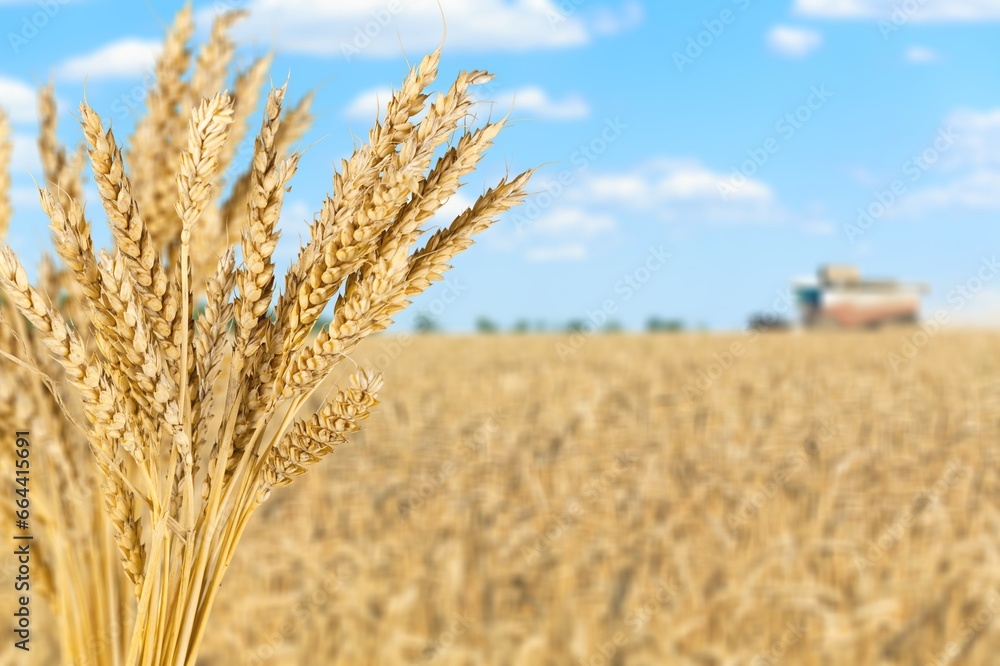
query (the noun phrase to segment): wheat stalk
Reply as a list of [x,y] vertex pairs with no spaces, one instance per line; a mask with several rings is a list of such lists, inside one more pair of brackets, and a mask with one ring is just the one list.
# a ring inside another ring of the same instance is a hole
[[[233,159],[270,58],[261,59],[236,79],[236,97],[221,91],[234,48],[226,33],[239,12],[219,17],[188,81],[183,76],[190,60],[191,6],[179,13],[157,65],[158,80],[129,152],[132,173],[115,136],[86,102],[79,107],[87,154],[115,247],[97,252],[76,182],[78,171],[54,139],[54,107],[47,108],[42,136],[48,186],[38,192],[65,270],[43,263],[37,288],[29,284],[26,271],[9,248],[0,249],[0,288],[32,328],[24,331],[34,350],[28,360],[40,377],[61,374],[81,404],[95,479],[102,490],[111,539],[94,552],[118,550],[123,575],[130,581],[136,615],[125,645],[115,640],[95,658],[128,665],[195,664],[222,580],[254,512],[268,496],[323,460],[370,416],[383,382],[378,372],[361,369],[312,415],[304,412],[311,394],[361,340],[389,326],[394,316],[448,268],[447,262],[522,197],[531,171],[503,180],[420,249],[414,249],[431,218],[460,187],[505,125],[502,121],[469,130],[472,88],[491,79],[484,71],[461,72],[444,93],[428,93],[439,72],[440,49],[420,60],[389,101],[382,119],[341,167],[279,294],[274,258],[283,199],[298,165],[298,153],[289,152],[311,121],[309,94],[291,110],[282,109],[287,86],[269,90],[248,170],[237,179],[226,202],[219,204],[226,168]],[[67,290],[80,296],[71,320],[53,304]],[[333,308],[333,322],[310,343],[308,335],[326,307]],[[81,619],[66,625],[70,655],[85,651],[69,624],[86,625]],[[0,167],[9,155],[9,132],[0,118]],[[9,206],[0,199],[0,224],[9,216]],[[107,622],[121,622],[114,612],[100,611]],[[17,348],[13,339],[0,339],[5,350]],[[43,346],[54,361],[37,360]],[[240,243],[240,263],[229,242]]]
[[54,186],[63,205],[67,207],[71,200],[80,198],[82,194],[82,171],[84,160],[82,148],[70,156],[57,138],[57,109],[53,84],[49,84],[40,90],[38,99],[39,121],[39,130],[38,147],[46,182]]

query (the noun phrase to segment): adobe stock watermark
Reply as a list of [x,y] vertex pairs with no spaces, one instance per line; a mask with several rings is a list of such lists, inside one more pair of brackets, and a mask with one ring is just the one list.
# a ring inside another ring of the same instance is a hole
[[427,304],[422,306],[417,310],[418,314],[428,317],[432,319],[438,317],[442,314],[453,304],[458,300],[468,287],[460,282],[452,276],[449,276],[440,281],[441,288],[436,291],[440,292]]
[[133,604],[127,600],[117,605],[117,620],[110,623],[109,631],[102,635],[90,636],[85,644],[86,648],[76,655],[64,657],[63,663],[72,666],[103,666],[98,659],[91,659],[95,655],[99,655],[108,648],[114,646],[120,646],[122,638],[134,623],[137,617],[137,611]]
[[968,475],[968,469],[958,460],[953,459],[948,462],[942,475],[930,489],[917,493],[908,507],[874,540],[868,540],[868,548],[864,556],[856,556],[853,561],[855,566],[860,573],[873,566],[900,543],[919,515],[932,504],[937,503],[948,490]]
[[443,462],[408,492],[398,506],[400,521],[411,519],[412,515],[424,507],[427,501],[432,497],[456,475],[462,466],[470,461],[483,450],[490,437],[501,429],[504,419],[502,412],[496,410],[490,412],[468,437],[465,437],[457,447],[454,455]]
[[387,338],[380,347],[379,352],[373,357],[372,364],[374,368],[382,372],[400,357],[405,349],[409,348],[412,344],[415,336],[408,332],[404,332],[397,335]]
[[891,370],[896,371],[913,361],[921,351],[942,331],[944,326],[950,321],[954,313],[959,312],[975,299],[982,291],[1000,272],[1000,261],[993,255],[989,257],[983,257],[979,268],[976,274],[951,289],[946,298],[951,307],[937,309],[932,318],[922,321],[917,330],[903,337],[898,348],[886,355],[886,362]]
[[866,206],[859,207],[855,221],[842,227],[848,241],[853,244],[885,216],[892,207],[909,192],[911,186],[921,180],[925,173],[933,167],[955,144],[960,136],[949,126],[939,129],[931,145],[907,159],[901,166],[902,177],[892,181],[886,189],[878,190],[873,193],[873,200]]
[[573,355],[583,347],[589,336],[599,330],[612,316],[618,312],[621,305],[628,302],[647,284],[652,280],[653,276],[665,266],[672,255],[661,246],[649,248],[646,258],[640,265],[622,276],[613,286],[615,297],[605,299],[599,308],[587,312],[580,330],[574,331],[567,341],[556,342],[556,351],[561,361],[565,360]]
[[839,429],[836,424],[828,419],[822,419],[819,432],[804,443],[802,447],[786,453],[781,462],[767,478],[741,497],[737,504],[736,510],[729,513],[726,519],[727,526],[733,534],[758,517],[763,507],[780,492],[797,472],[808,466],[810,459],[815,459],[824,445],[839,434]]
[[[745,338],[731,343],[727,349],[713,354],[710,363],[696,373],[694,379],[683,386],[682,391],[687,398],[694,399],[711,389],[719,379],[729,371],[739,360],[743,358],[761,336],[762,328],[755,325],[744,332]],[[761,316],[763,323],[781,321],[784,315],[792,311],[795,305],[795,301],[789,289],[776,290],[776,296],[771,305]]]
[[[378,337],[383,341],[378,351],[372,358],[372,364],[376,370],[383,371],[402,356],[405,350],[412,345],[415,337],[412,333],[406,332]],[[468,287],[453,276],[447,276],[441,282],[443,286],[443,291],[435,296],[428,304],[424,305],[418,310],[419,314],[429,317],[436,317],[441,315],[465,292]],[[436,292],[424,292],[429,295]]]
[[157,77],[155,66],[144,69],[142,80],[114,99],[111,104],[111,111],[119,120],[126,120],[133,116],[144,107],[144,103],[149,93],[157,84]]
[[313,587],[307,593],[303,593],[278,627],[247,652],[243,662],[249,666],[262,666],[270,661],[276,654],[279,647],[292,639],[298,626],[305,622],[315,613],[322,610],[329,602],[334,595],[347,587],[357,578],[358,572],[353,564],[338,566],[335,572],[329,574],[320,584]]
[[686,45],[681,50],[675,50],[672,55],[673,61],[679,72],[682,73],[716,43],[729,27],[735,23],[741,14],[751,7],[752,0],[731,0],[736,9],[723,9],[716,17],[702,21],[702,30],[688,38]]
[[953,311],[960,311],[969,303],[977,297],[984,287],[988,283],[1000,272],[1000,263],[994,254],[988,258],[983,256],[979,269],[976,274],[968,279],[963,283],[955,286],[947,295],[947,300]]
[[786,622],[786,629],[782,635],[772,643],[766,651],[756,654],[750,662],[751,666],[777,666],[783,659],[789,650],[801,641],[806,632],[807,626],[803,619],[796,622]]
[[545,13],[550,28],[554,28],[566,21],[582,7],[589,0],[554,0],[555,8],[547,3],[548,6]]
[[626,628],[615,632],[609,639],[599,643],[593,653],[575,662],[579,666],[609,666],[618,662],[615,658],[619,651],[632,639],[641,634],[652,619],[665,607],[681,594],[682,589],[677,583],[658,580],[653,592],[635,608],[626,615],[625,622]]
[[580,175],[588,170],[592,164],[605,154],[614,143],[629,129],[629,125],[623,122],[619,116],[612,119],[605,119],[602,129],[590,140],[578,146],[570,156],[570,164],[574,167],[564,169],[540,192],[532,196],[512,213],[512,222],[516,231],[520,232],[525,228],[535,223],[566,191],[569,187],[576,183]]
[[955,640],[949,641],[941,651],[931,656],[930,666],[947,666],[953,663],[981,633],[991,626],[1000,610],[1000,593],[993,589],[983,607],[976,615],[963,622],[961,636]]
[[[136,116],[138,111],[143,111],[148,94],[156,85],[158,80],[156,72],[156,64],[144,69],[141,81],[126,92],[115,98],[111,104],[112,113],[120,120],[125,120]],[[211,7],[211,13],[214,18],[227,13],[241,9],[248,0],[215,0]],[[161,57],[157,54],[157,60]],[[68,2],[72,0],[64,0]]]
[[475,622],[463,613],[456,613],[450,625],[433,641],[425,648],[420,659],[417,664],[434,663],[463,636]]
[[879,19],[877,26],[884,40],[888,40],[890,36],[909,23],[930,0],[902,0],[903,1],[895,4],[889,14],[888,19]]
[[721,198],[726,201],[746,185],[781,149],[783,141],[789,141],[814,118],[815,114],[821,110],[834,95],[825,84],[812,86],[804,102],[793,110],[785,114],[774,123],[774,133],[763,141],[760,145],[747,151],[745,160],[737,166],[732,168],[730,177],[725,181],[719,182],[718,188]]
[[247,0],[215,0],[212,5],[212,10],[216,16],[239,9],[247,3]]
[[582,500],[572,499],[567,505],[564,511],[552,517],[543,530],[535,535],[535,540],[532,546],[522,546],[521,553],[528,565],[532,565],[560,539],[577,524],[586,513],[586,509],[596,504],[619,480],[622,476],[633,469],[637,461],[636,457],[624,452],[618,451],[615,456],[614,462],[602,473],[588,480],[581,490]]
[[25,14],[21,19],[20,25],[16,31],[10,30],[7,34],[7,39],[11,49],[15,54],[19,53],[29,42],[48,26],[65,5],[70,4],[71,0],[36,0],[35,5],[38,9],[29,14]]
[[[94,495],[97,491],[93,485],[82,483],[66,483],[60,489],[61,500],[71,504],[88,505],[92,503]],[[0,559],[0,585],[6,585],[17,578],[22,564],[12,549]],[[95,541],[99,541],[103,536],[95,537]],[[45,436],[54,437],[46,432]]]
[[364,24],[355,26],[354,34],[350,42],[340,42],[340,52],[349,63],[357,56],[361,55],[383,31],[387,29],[401,12],[403,7],[402,0],[389,0],[384,7],[371,11],[367,20]]

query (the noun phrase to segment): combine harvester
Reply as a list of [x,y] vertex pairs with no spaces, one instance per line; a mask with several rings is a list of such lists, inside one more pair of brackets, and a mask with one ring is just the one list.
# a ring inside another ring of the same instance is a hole
[[918,322],[922,296],[930,291],[926,285],[917,283],[903,283],[892,280],[862,280],[856,266],[828,265],[820,268],[817,279],[794,280],[792,287],[802,313],[802,323],[807,328],[838,328],[845,329],[874,328],[894,324],[912,325]]

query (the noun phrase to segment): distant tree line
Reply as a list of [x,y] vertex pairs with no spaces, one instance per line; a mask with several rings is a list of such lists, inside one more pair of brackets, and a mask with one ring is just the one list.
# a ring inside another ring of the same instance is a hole
[[[596,328],[583,318],[571,320],[561,325],[551,325],[543,320],[518,319],[506,332],[516,334],[545,333],[617,333],[625,330],[624,326],[616,320],[610,320]],[[650,333],[678,333],[689,330],[684,321],[679,319],[666,319],[655,316],[647,320],[645,330]],[[414,331],[419,334],[431,334],[443,330],[434,318],[424,313],[420,313],[415,317],[413,325]],[[494,320],[486,316],[479,316],[475,322],[475,331],[480,334],[495,334],[505,332],[502,326]],[[751,328],[780,328],[787,326],[787,322],[769,320],[763,317],[751,319]],[[332,319],[328,316],[323,315],[316,321],[312,331],[314,335],[331,324]],[[200,316],[205,307],[205,303],[197,303],[195,307],[195,317]],[[275,313],[272,307],[267,314],[275,322]],[[229,322],[230,329],[235,329],[235,319]],[[697,330],[705,330],[702,325]]]
[[[561,325],[551,325],[541,320],[518,319],[507,331],[516,334],[541,333],[575,333],[584,332],[617,333],[625,330],[623,325],[618,321],[610,320],[597,329],[584,319],[573,319]],[[645,330],[651,333],[677,333],[687,330],[685,323],[678,319],[665,319],[653,317],[647,321]],[[482,334],[496,334],[505,331],[497,321],[485,316],[479,316],[474,323],[476,332]],[[415,322],[415,330],[420,333],[434,333],[439,329],[430,318],[420,314]]]

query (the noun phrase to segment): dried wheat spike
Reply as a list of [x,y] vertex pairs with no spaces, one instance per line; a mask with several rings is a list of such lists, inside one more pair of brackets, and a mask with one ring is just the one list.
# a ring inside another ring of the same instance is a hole
[[[252,163],[236,178],[229,196],[222,205],[219,213],[223,236],[230,239],[241,237],[246,219],[246,203],[253,176],[254,167]],[[284,159],[290,157],[290,147],[300,140],[311,124],[312,119],[310,108],[313,95],[309,92],[295,107],[286,110],[277,129],[274,144],[279,158]]]
[[145,550],[141,537],[142,533],[141,522],[136,506],[134,494],[123,481],[127,473],[121,461],[117,461],[116,465],[109,469],[102,469],[102,484],[108,513],[114,527],[116,541],[119,547],[124,570],[135,586],[134,590],[136,598],[140,597],[145,576],[144,572],[146,557]]
[[209,97],[225,87],[226,76],[235,51],[235,45],[228,33],[231,27],[238,21],[246,16],[247,12],[240,10],[232,10],[217,15],[213,23],[208,41],[204,43],[197,57],[189,88],[189,105],[195,106],[204,98]]
[[247,221],[243,236],[243,265],[237,276],[238,295],[235,304],[235,314],[238,334],[236,350],[246,358],[252,357],[264,340],[266,316],[274,290],[274,265],[271,257],[277,245],[279,235],[276,228],[287,184],[297,168],[298,155],[279,163],[274,137],[280,125],[281,102],[285,92],[284,87],[271,91],[267,102],[264,122],[257,139],[253,159],[251,186],[247,199],[246,210]]
[[[285,289],[276,307],[277,323],[273,348],[278,363],[301,344],[324,308],[346,278],[367,256],[371,241],[382,231],[361,207],[366,198],[379,207],[385,195],[376,193],[380,173],[412,133],[414,128],[410,120],[422,111],[427,97],[424,91],[437,77],[440,53],[436,50],[410,71],[402,87],[390,100],[384,120],[371,131],[369,145],[363,146],[342,164],[341,172],[334,176],[334,194],[324,202],[321,213],[311,227],[311,237],[286,276]],[[413,157],[416,145],[411,142],[403,157]],[[414,169],[408,176],[415,178],[420,174]]]
[[189,119],[186,148],[181,154],[180,167],[176,181],[177,199],[174,208],[182,223],[181,244],[189,246],[193,227],[213,196],[214,179],[217,172],[219,155],[229,136],[229,127],[233,121],[233,99],[223,91],[202,102]]
[[88,142],[92,169],[117,247],[123,255],[144,307],[147,311],[154,331],[163,344],[165,354],[172,359],[177,357],[177,351],[170,342],[177,310],[176,297],[168,293],[168,278],[133,194],[130,181],[125,172],[124,161],[110,129],[105,133],[99,117],[85,102],[80,107],[83,129]]
[[[80,106],[84,151],[70,154],[57,142],[53,88],[41,93],[41,148],[46,180],[39,193],[64,267],[43,262],[36,289],[10,249],[0,249],[0,314],[15,314],[16,332],[0,324],[0,347],[22,353],[39,373],[18,369],[15,376],[34,390],[60,382],[75,387],[70,406],[85,413],[88,451],[68,450],[53,459],[53,475],[101,489],[107,511],[90,512],[64,543],[87,554],[85,534],[115,538],[95,549],[101,557],[98,579],[83,576],[79,599],[110,580],[107,559],[117,548],[140,609],[128,646],[68,654],[96,663],[195,664],[217,593],[255,509],[277,487],[287,485],[358,430],[376,404],[382,378],[375,371],[361,371],[310,415],[310,394],[360,340],[387,327],[400,309],[448,268],[448,261],[523,196],[530,172],[502,182],[414,253],[430,219],[459,189],[505,124],[503,120],[472,131],[473,87],[491,79],[484,71],[462,71],[442,94],[427,93],[439,74],[440,49],[414,65],[364,142],[335,170],[331,192],[310,225],[310,236],[286,277],[273,320],[267,313],[277,290],[274,263],[280,211],[300,158],[295,146],[311,122],[311,93],[292,109],[284,108],[286,86],[270,90],[250,159],[237,154],[261,94],[271,56],[258,59],[235,78],[233,95],[223,91],[234,51],[229,29],[242,11],[218,17],[190,72],[193,8],[188,2],[169,31],[147,102],[148,114],[138,120],[128,154],[129,172],[117,138],[86,103]],[[79,173],[89,160],[115,245],[97,254],[84,210]],[[9,222],[10,129],[0,116],[0,234]],[[0,388],[0,420],[24,401],[19,394]],[[312,341],[309,334],[326,306],[334,305],[334,322]],[[73,442],[63,422],[46,435],[46,442]],[[48,421],[45,400],[31,403],[32,419]],[[102,613],[95,626],[119,621],[113,613]],[[64,408],[60,391],[52,390],[52,402]],[[92,477],[73,474],[90,464]],[[237,266],[236,238],[243,256]]]
[[57,108],[53,84],[48,84],[39,91],[38,103],[39,117],[39,128],[38,147],[46,182],[54,186],[61,203],[66,208],[73,199],[82,200],[82,178],[83,156],[81,150],[69,155],[57,137]]
[[442,273],[449,268],[447,263],[457,254],[472,244],[472,236],[483,231],[496,221],[498,215],[521,203],[526,196],[525,187],[534,173],[534,169],[523,172],[509,181],[505,179],[494,188],[481,195],[473,205],[460,215],[447,227],[433,234],[424,247],[416,252],[410,259],[410,268],[407,277],[407,295],[413,295],[426,289],[432,281],[441,279]]
[[12,250],[8,246],[0,249],[0,280],[5,292],[21,312],[42,335],[43,341],[71,379],[78,381],[83,379],[87,366],[86,353],[76,334],[72,331],[63,318],[28,281],[27,274]]
[[25,271],[10,248],[0,248],[0,286],[21,312],[42,335],[42,340],[55,359],[63,367],[67,377],[81,392],[92,431],[88,439],[102,472],[105,494],[126,572],[138,588],[142,582],[145,555],[141,540],[141,526],[135,509],[134,494],[124,484],[120,470],[114,469],[114,461],[120,460],[119,441],[128,424],[125,413],[118,411],[113,388],[106,374],[98,364],[87,360],[87,354],[79,338],[67,325],[65,321],[28,282]]
[[394,224],[384,232],[379,244],[379,255],[389,253],[388,244],[410,245],[415,242],[423,225],[457,192],[461,185],[461,179],[474,171],[479,162],[492,145],[493,141],[506,124],[504,120],[487,125],[472,132],[463,134],[455,146],[451,147],[442,155],[421,185],[421,189],[401,209]]
[[[214,405],[215,385],[223,367],[230,339],[227,334],[233,311],[233,304],[230,298],[236,284],[235,253],[231,247],[219,262],[215,275],[209,280],[206,291],[206,306],[196,323],[197,332],[194,341],[194,366],[197,376],[193,386],[197,398],[192,401],[191,418],[194,424],[193,444],[195,464],[193,470],[196,474],[200,449],[205,445],[210,416]],[[217,442],[209,463],[216,458]]]
[[35,328],[52,356],[62,367],[66,376],[81,392],[85,407],[99,436],[98,442],[110,446],[121,437],[121,427],[115,427],[116,419],[113,397],[108,387],[110,383],[109,376],[97,361],[90,358],[79,337],[67,324],[63,317],[29,283],[23,267],[9,247],[0,248],[0,287],[21,313]]
[[228,169],[250,126],[249,121],[260,100],[263,85],[267,79],[267,74],[274,57],[269,54],[256,59],[246,70],[239,73],[233,85],[234,113],[234,120],[230,130],[230,139],[224,147],[219,159],[220,169],[220,176],[225,176]]
[[[192,115],[188,126],[187,149],[182,153],[180,170],[177,176],[177,200],[175,210],[181,222],[180,246],[181,252],[175,282],[185,299],[183,323],[177,330],[175,343],[180,350],[179,402],[186,413],[190,410],[191,396],[196,394],[198,374],[196,370],[192,316],[193,296],[190,272],[189,253],[192,230],[213,196],[219,156],[229,136],[229,128],[233,120],[233,100],[227,93],[221,92],[209,99],[205,99]],[[194,426],[188,415],[183,426],[174,430],[174,452],[183,463],[183,471],[177,470],[173,479],[179,488],[181,481],[187,480],[189,490],[193,483],[194,458],[191,439],[194,435]],[[179,507],[180,495],[171,491],[171,508],[173,512]]]
[[455,254],[472,244],[471,237],[489,227],[504,212],[519,203],[525,195],[524,189],[533,171],[526,171],[510,181],[505,180],[479,197],[473,205],[452,222],[450,226],[435,233],[424,247],[407,258],[407,248],[388,243],[392,251],[352,276],[342,296],[338,299],[333,320],[329,326],[319,333],[311,346],[302,348],[276,383],[276,390],[282,398],[291,398],[316,386],[345,354],[367,336],[385,329],[396,314],[408,305],[409,298],[425,290],[433,280],[439,280],[449,267],[447,263]]
[[212,201],[216,189],[215,178],[218,171],[219,157],[229,136],[229,128],[233,121],[233,99],[225,92],[221,92],[209,99],[204,99],[191,115],[188,125],[186,148],[181,154],[180,167],[176,177],[177,198],[174,209],[181,222],[179,240],[179,261],[175,266],[174,287],[184,298],[184,325],[176,327],[174,344],[179,348],[182,361],[190,358],[190,343],[193,338],[193,321],[190,316],[193,311],[194,292],[190,257],[192,230]]
[[371,408],[377,404],[377,394],[384,382],[377,371],[363,370],[351,377],[348,388],[340,391],[310,418],[299,420],[277,445],[271,448],[263,467],[258,495],[258,502],[266,500],[273,488],[287,485],[339,445],[346,440],[346,435],[359,429],[361,420],[368,418]]
[[314,92],[308,92],[295,106],[286,111],[276,137],[275,142],[279,156],[284,157],[288,156],[292,145],[298,143],[311,126],[314,119],[311,111],[311,107],[314,97]]
[[[173,431],[181,427],[181,415],[176,400],[176,385],[164,358],[160,347],[150,334],[148,321],[135,293],[132,280],[127,279],[122,254],[117,254],[113,259],[106,257],[99,267],[101,271],[106,293],[118,302],[121,313],[116,319],[118,339],[128,345],[128,365],[121,367],[133,392],[129,395],[145,397],[154,424],[163,420]],[[121,359],[107,359],[113,363]]]
[[319,216],[312,226],[310,240],[286,275],[285,289],[276,306],[276,325],[263,325],[270,334],[263,347],[266,354],[255,362],[256,371],[248,376],[247,397],[239,415],[233,449],[227,468],[231,473],[247,443],[247,437],[273,400],[272,380],[283,373],[294,352],[303,342],[321,313],[348,275],[359,267],[370,254],[375,240],[388,224],[388,219],[417,188],[419,177],[429,163],[435,149],[453,132],[471,104],[471,99],[465,91],[478,77],[461,74],[449,94],[440,98],[417,127],[409,121],[422,110],[427,96],[423,91],[436,79],[441,51],[435,51],[410,70],[401,90],[394,94],[388,105],[384,123],[377,124],[370,134],[370,143],[355,152],[343,166],[343,173],[335,176],[334,196],[326,198]]
[[93,303],[102,299],[101,278],[94,251],[89,224],[85,217],[83,209],[77,200],[71,199],[69,211],[64,210],[63,206],[49,190],[43,189],[39,191],[43,209],[49,218],[57,251],[72,273],[86,298]]
[[172,211],[176,190],[174,176],[179,165],[180,155],[177,146],[183,139],[189,111],[188,83],[184,79],[192,57],[187,45],[194,33],[193,11],[189,2],[178,14],[165,39],[164,46],[155,66],[156,83],[146,99],[147,114],[137,123],[134,134],[129,143],[131,147],[130,160],[137,198],[142,202],[150,232],[157,247],[166,253],[171,242],[177,240]]
[[[234,106],[234,116],[229,139],[223,146],[218,159],[217,186],[221,192],[234,177],[232,164],[247,132],[249,119],[258,105],[263,84],[267,77],[267,71],[272,59],[269,54],[256,60],[245,70],[239,73],[234,84],[233,96]],[[193,237],[191,253],[193,284],[200,295],[200,289],[213,274],[219,258],[239,235],[241,226],[236,225],[231,229],[227,227],[226,208],[218,198],[214,197],[202,215],[202,230]]]

